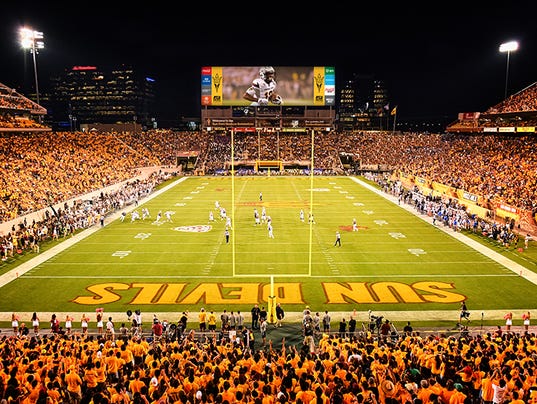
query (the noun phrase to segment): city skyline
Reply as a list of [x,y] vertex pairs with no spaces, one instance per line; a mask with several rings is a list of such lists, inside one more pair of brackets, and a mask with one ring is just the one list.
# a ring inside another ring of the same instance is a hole
[[26,26],[44,33],[45,48],[37,55],[40,87],[46,88],[48,79],[76,65],[93,65],[101,68],[128,65],[153,77],[157,83],[157,116],[163,120],[200,115],[201,66],[244,66],[267,65],[292,66],[335,66],[337,90],[354,74],[369,75],[385,82],[391,106],[397,105],[400,118],[437,117],[443,116],[455,121],[458,112],[481,112],[503,100],[506,77],[506,54],[498,52],[500,44],[512,40],[518,40],[521,47],[510,55],[508,77],[508,96],[537,81],[537,37],[533,20],[535,6],[529,2],[495,9],[472,8],[455,5],[443,14],[408,9],[374,10],[358,15],[349,13],[335,5],[320,21],[304,14],[297,14],[301,8],[292,4],[286,12],[267,9],[268,17],[251,8],[252,18],[240,17],[232,13],[212,14],[210,9],[176,15],[164,7],[137,9],[117,2],[104,8],[96,7],[75,13],[70,7],[53,7],[38,3],[34,5],[4,5],[0,21],[1,36],[0,51],[0,82],[17,89],[33,88],[33,68],[30,55],[19,46],[17,34],[20,27]]

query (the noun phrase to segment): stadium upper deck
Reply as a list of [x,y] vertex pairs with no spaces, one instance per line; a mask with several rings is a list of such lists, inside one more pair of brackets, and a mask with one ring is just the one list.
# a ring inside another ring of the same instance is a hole
[[50,131],[50,128],[37,122],[34,118],[37,116],[43,116],[47,114],[47,110],[40,105],[25,97],[14,89],[10,88],[4,84],[0,83],[0,132],[36,131]]
[[535,128],[537,125],[537,82],[529,86],[499,103],[489,108],[485,112],[465,113],[459,114],[458,120],[449,125],[446,129],[447,132],[455,133],[459,133],[463,132],[468,133],[494,133],[498,132],[507,134],[511,133],[526,134],[530,133],[535,134]]

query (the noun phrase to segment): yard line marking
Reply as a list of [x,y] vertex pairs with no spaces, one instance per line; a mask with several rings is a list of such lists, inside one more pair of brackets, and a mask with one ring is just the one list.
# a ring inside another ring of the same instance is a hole
[[340,271],[335,263],[334,259],[330,253],[329,253],[327,248],[322,248],[322,252],[325,257],[326,262],[332,274],[339,274]]
[[[424,266],[448,264],[481,264],[489,262],[487,261],[451,261],[447,262],[429,261],[384,261],[368,262],[364,264],[357,263],[356,261],[337,261],[342,264],[353,264],[357,267],[365,265],[397,265]],[[47,266],[69,266],[102,266],[103,262],[80,262],[47,262]],[[286,262],[288,261],[277,261],[269,262],[263,261],[268,264],[283,264],[292,265],[294,262],[300,265],[305,263],[298,261]],[[121,266],[130,265],[148,266],[148,262],[122,262]],[[240,261],[238,265],[258,265],[259,261],[250,262]],[[180,263],[190,265],[201,265],[199,261],[190,262],[183,260]],[[167,263],[160,261],[158,265],[176,265],[178,261],[171,261]],[[320,261],[312,261],[312,264],[317,265],[323,265],[326,261],[322,260]],[[286,255],[284,252],[282,255]]]
[[220,247],[223,243],[223,239],[224,237],[225,236],[221,235],[220,236],[217,243],[216,243],[208,257],[208,261],[205,263],[205,267],[202,271],[205,273],[210,273],[216,261],[216,258],[219,252],[220,248]]

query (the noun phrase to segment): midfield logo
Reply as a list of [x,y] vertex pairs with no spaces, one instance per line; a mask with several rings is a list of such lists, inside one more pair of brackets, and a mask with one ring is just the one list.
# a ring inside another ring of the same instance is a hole
[[213,226],[207,225],[195,225],[193,226],[182,226],[173,228],[173,230],[183,232],[207,232],[211,230]]

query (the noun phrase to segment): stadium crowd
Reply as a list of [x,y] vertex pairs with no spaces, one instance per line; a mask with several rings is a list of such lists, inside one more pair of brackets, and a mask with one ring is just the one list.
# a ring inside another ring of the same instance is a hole
[[537,109],[537,83],[535,83],[515,94],[510,96],[499,104],[489,108],[485,112],[485,114],[495,114],[519,112],[536,111]]
[[167,339],[156,319],[152,328],[162,330],[149,337],[129,334],[123,324],[118,335],[100,331],[98,335],[77,332],[63,333],[56,332],[11,336],[3,335],[0,339],[0,402],[5,403],[226,403],[326,403],[404,403],[462,404],[467,403],[537,403],[537,339],[534,333],[484,332],[476,336],[462,334],[456,338],[439,335],[421,336],[419,332],[408,331],[395,338],[389,334],[378,337],[371,333],[358,337],[357,333],[321,333],[313,344],[305,336],[303,344],[287,345],[284,338],[278,348],[269,340],[264,343],[247,328],[237,329],[234,338],[217,330],[206,334],[205,338],[194,338],[194,330],[186,330],[181,338]]
[[5,133],[0,136],[0,151],[3,155],[0,180],[0,222],[5,222],[49,206],[132,178],[137,174],[140,167],[156,165],[157,161],[147,149],[136,149],[126,144],[113,135],[107,134],[58,132],[54,133],[12,134]]
[[[177,153],[184,151],[199,151],[197,166],[206,174],[228,173],[231,151],[230,136],[214,133],[197,133],[157,130],[141,134],[114,134],[68,133],[21,135],[10,134],[0,137],[0,149],[5,157],[1,167],[2,189],[0,204],[0,222],[8,221],[56,202],[80,195],[132,177],[137,168],[152,165],[177,165]],[[340,174],[346,172],[339,157],[341,153],[353,154],[365,166],[383,166],[406,175],[417,176],[477,195],[483,196],[488,203],[502,203],[522,210],[537,211],[537,160],[535,153],[537,142],[536,136],[522,136],[512,137],[495,134],[474,136],[465,134],[439,135],[434,134],[375,132],[332,132],[316,137],[314,146],[316,167],[323,174]],[[311,137],[293,134],[269,134],[259,139],[254,134],[235,137],[235,160],[281,160],[291,162],[309,161],[311,154]]]
[[14,128],[25,129],[31,128],[38,129],[46,129],[47,126],[36,121],[32,119],[26,117],[0,116],[0,127],[14,129]]
[[[228,135],[209,133],[181,133],[165,130],[157,130],[142,134],[61,133],[3,134],[0,138],[0,149],[5,157],[0,167],[0,223],[11,221],[27,214],[132,178],[145,166],[177,165],[177,152],[198,151],[198,164],[206,174],[229,173],[230,139]],[[353,132],[349,133],[330,133],[316,137],[314,146],[316,166],[320,173],[327,175],[353,171],[344,168],[338,155],[346,153],[358,156],[362,165],[386,167],[409,176],[421,177],[484,197],[487,208],[500,203],[522,210],[531,211],[534,217],[537,211],[537,158],[534,152],[537,147],[537,139],[533,136],[519,136],[515,138],[498,135],[444,135],[409,133],[400,134],[385,132]],[[292,134],[269,134],[260,141],[257,136],[245,135],[235,137],[236,162],[253,158],[291,161],[307,161],[311,151],[311,137]],[[2,243],[0,254],[4,259],[17,250],[36,249],[34,239],[50,238],[93,224],[95,219],[69,220],[61,226],[62,232],[49,222],[39,232],[34,224],[25,223],[19,230],[12,226],[12,232],[1,235]],[[108,214],[121,207],[121,202],[114,202],[104,210],[94,210],[93,215]],[[83,206],[72,206],[73,213],[87,208]],[[304,170],[290,169],[289,174],[304,173]],[[35,234],[18,234],[33,229]],[[52,213],[47,210],[47,219],[52,219]],[[464,218],[468,227],[468,218]]]

